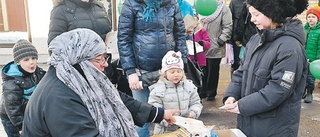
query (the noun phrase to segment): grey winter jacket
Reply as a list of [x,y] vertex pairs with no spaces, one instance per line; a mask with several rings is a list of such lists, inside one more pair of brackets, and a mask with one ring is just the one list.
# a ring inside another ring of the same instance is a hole
[[3,81],[2,85],[1,110],[0,108],[1,114],[0,112],[1,119],[9,119],[12,123],[12,124],[20,129],[21,129],[26,105],[35,88],[39,82],[45,74],[45,72],[42,68],[38,67],[37,67],[35,72],[30,76],[27,76],[23,75],[23,73],[19,71],[17,64],[13,62],[10,62],[3,67],[2,72],[2,77]]
[[251,16],[246,7],[245,0],[232,0],[229,6],[232,13],[233,24],[231,40],[232,44],[235,44],[235,41],[239,41],[245,46],[251,37],[252,36],[257,33],[257,29],[254,23],[251,22]]
[[55,7],[51,10],[50,20],[49,31],[47,43],[49,44],[55,37],[65,32],[78,28],[86,28],[90,29],[94,31],[105,41],[106,34],[111,31],[111,18],[110,14],[107,14],[106,10],[102,3],[95,0],[91,2],[83,2],[80,0],[66,0],[60,1],[59,0],[54,3]]
[[[31,98],[27,106],[24,121],[22,133],[22,137],[70,137],[74,136],[79,137],[95,137],[99,135],[99,130],[90,114],[88,109],[78,95],[58,79],[55,68],[51,66],[48,70],[46,74],[38,85]],[[135,100],[131,97],[121,92],[119,92],[121,98],[124,103],[130,112],[133,118],[135,125],[141,126],[147,122],[151,122],[155,119],[156,120],[152,122],[160,122],[163,118],[164,110],[160,108],[158,109],[146,103],[143,103]],[[159,111],[158,114],[154,112]]]
[[[176,85],[173,83],[163,78],[156,83],[152,85],[149,87],[150,91],[150,95],[148,101],[148,103],[157,107],[160,107],[166,109],[164,110],[171,109],[177,109],[181,111],[180,115],[184,117],[188,117],[190,113],[194,114],[195,118],[198,118],[200,116],[203,106],[200,101],[199,95],[198,95],[196,86],[193,84],[191,80],[183,79],[185,80],[180,81],[180,83]],[[154,130],[154,134],[160,134],[176,130],[175,126],[169,126],[164,120],[159,124],[155,124]]]
[[157,70],[161,68],[161,61],[166,52],[170,50],[174,50],[182,52],[182,57],[185,63],[188,55],[186,44],[185,33],[186,32],[180,10],[176,1],[177,0],[163,0],[162,4],[161,4],[159,9],[155,12],[155,17],[153,21],[148,24],[144,24],[142,19],[144,8],[145,10],[146,6],[143,0],[126,0],[123,4],[121,14],[119,18],[118,29],[118,46],[122,67],[127,73],[129,75],[136,72],[135,69],[139,67],[140,69],[148,71],[153,71]]
[[[226,53],[225,43],[229,40],[230,40],[232,31],[232,15],[230,9],[225,5],[224,4],[221,12],[216,19],[209,23],[205,23],[202,27],[206,28],[208,35],[210,39],[210,44],[211,44],[210,48],[206,51],[206,57],[209,58],[221,58],[225,57]],[[222,41],[220,42],[225,44],[221,45],[217,42],[220,41]]]
[[305,37],[301,22],[297,20],[290,20],[282,26],[278,28],[270,30],[262,30],[251,38],[246,47],[246,52],[244,57],[238,70],[234,72],[232,80],[225,93],[224,100],[228,97],[234,97],[238,102],[238,106],[240,113],[237,119],[237,127],[243,131],[248,137],[296,137],[298,132],[301,106],[301,100],[305,87],[307,72],[307,62],[304,49]]

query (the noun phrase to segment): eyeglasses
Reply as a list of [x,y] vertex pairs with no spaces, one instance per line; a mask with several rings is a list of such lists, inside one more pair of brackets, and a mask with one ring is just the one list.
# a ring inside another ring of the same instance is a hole
[[97,63],[101,65],[103,65],[107,62],[111,61],[111,57],[110,59],[111,56],[107,54],[106,54],[104,58],[100,59],[91,59],[92,61]]

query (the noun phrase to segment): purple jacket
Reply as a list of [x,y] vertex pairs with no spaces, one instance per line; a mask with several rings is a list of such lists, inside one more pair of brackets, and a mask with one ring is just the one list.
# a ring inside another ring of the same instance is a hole
[[[202,28],[201,30],[196,33],[195,34],[195,39],[194,37],[195,42],[202,41],[204,42],[203,46],[204,50],[203,52],[197,53],[197,61],[200,67],[201,66],[206,66],[206,58],[205,51],[209,49],[210,47],[210,40],[208,36],[208,34],[205,28]],[[193,55],[189,55],[189,57],[193,62]]]

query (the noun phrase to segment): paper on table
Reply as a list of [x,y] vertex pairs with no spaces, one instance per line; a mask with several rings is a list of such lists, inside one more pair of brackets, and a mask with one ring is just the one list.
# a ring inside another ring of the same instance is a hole
[[226,104],[226,105],[219,107],[219,109],[228,110],[228,109],[232,109],[233,108],[230,104]]
[[187,131],[193,135],[197,134],[204,137],[205,136],[207,135],[208,137],[210,134],[210,130],[212,130],[213,126],[208,126],[210,127],[205,126],[202,121],[190,118],[186,118],[179,116],[174,116],[176,120],[177,121],[173,124],[175,124],[182,128],[186,129]]
[[[194,50],[193,41],[191,40],[187,40],[186,42],[188,50],[188,54],[190,55],[194,55]],[[195,41],[196,49],[196,53],[203,52],[203,47],[201,45],[196,42]]]

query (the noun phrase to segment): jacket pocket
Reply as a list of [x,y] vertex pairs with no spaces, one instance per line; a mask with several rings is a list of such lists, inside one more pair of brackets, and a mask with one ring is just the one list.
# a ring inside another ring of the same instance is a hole
[[253,87],[254,91],[257,91],[263,88],[267,85],[268,81],[270,78],[270,71],[269,69],[259,68],[255,70],[254,75],[254,83]]

